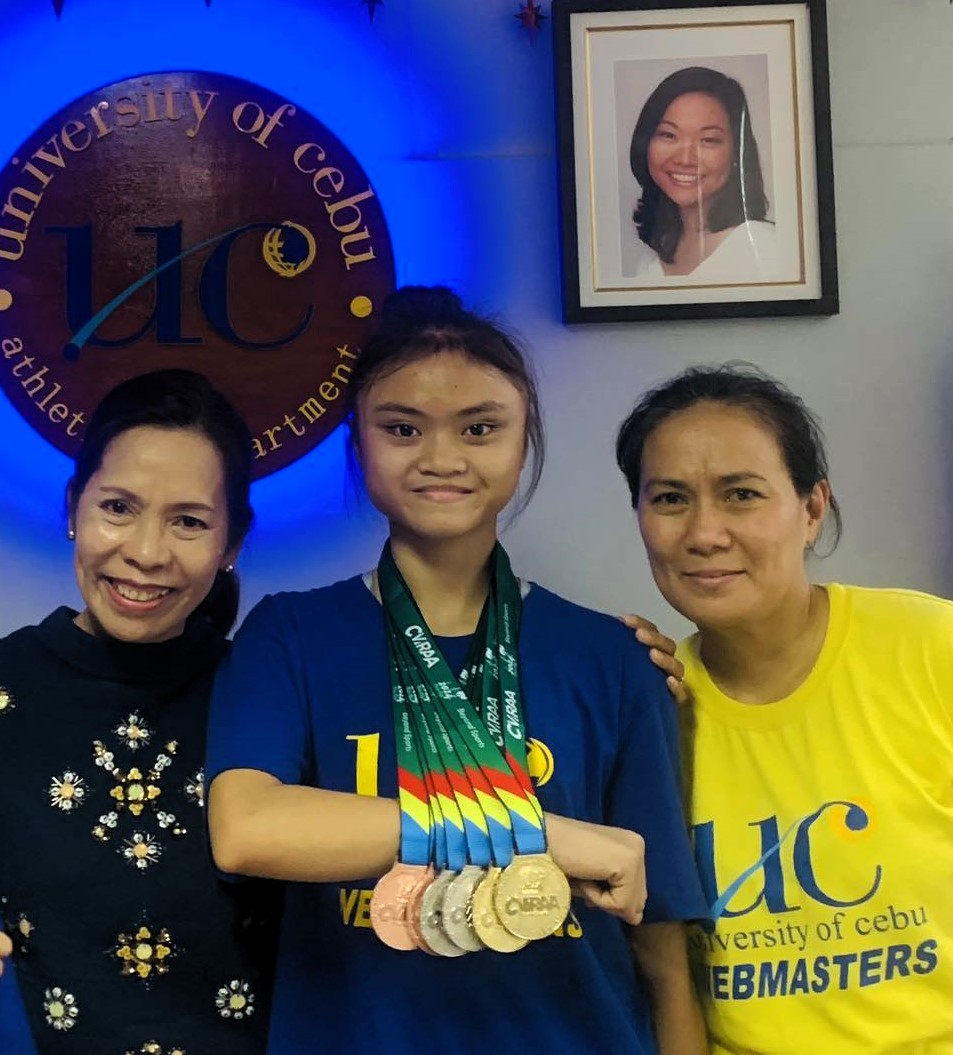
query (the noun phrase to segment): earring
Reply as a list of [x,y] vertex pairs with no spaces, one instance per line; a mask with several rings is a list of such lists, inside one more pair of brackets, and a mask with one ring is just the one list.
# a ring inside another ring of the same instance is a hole
[[234,572],[235,568],[234,564],[230,563],[225,565],[222,569],[226,574],[231,574]]
[[70,541],[75,541],[76,535],[74,528],[70,526],[67,532],[67,539]]

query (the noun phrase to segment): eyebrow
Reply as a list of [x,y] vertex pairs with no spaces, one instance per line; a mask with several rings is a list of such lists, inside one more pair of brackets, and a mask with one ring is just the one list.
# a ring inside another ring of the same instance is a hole
[[[767,483],[767,479],[763,475],[749,471],[739,471],[734,473],[724,474],[718,477],[717,482],[722,485],[730,485],[752,480],[757,480]],[[678,489],[689,490],[690,486],[687,482],[674,478],[667,478],[653,477],[645,481],[643,485],[646,488],[654,486],[667,487]]]
[[[392,413],[412,417],[426,417],[425,412],[415,407],[394,402],[385,402],[374,405],[371,409],[375,413]],[[490,400],[466,407],[457,412],[456,417],[466,417],[491,412],[500,412],[507,409],[506,405],[498,401]]]
[[[713,125],[702,126],[700,131],[718,131],[727,134],[727,127],[717,124],[711,124]],[[679,128],[678,124],[668,119],[664,119],[659,122],[658,129],[663,125],[668,125],[675,129]]]
[[[141,503],[143,499],[138,494],[120,486],[104,484],[97,488],[101,497],[115,497]],[[215,512],[215,507],[205,502],[194,500],[174,503],[168,508],[179,511],[189,510],[209,512]]]

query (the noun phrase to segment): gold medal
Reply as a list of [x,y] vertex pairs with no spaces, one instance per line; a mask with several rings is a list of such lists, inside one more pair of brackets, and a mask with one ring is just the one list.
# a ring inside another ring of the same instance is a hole
[[496,912],[504,927],[514,936],[531,940],[538,940],[552,935],[565,920],[570,908],[571,894],[568,881],[549,853],[517,855],[502,872],[496,883],[493,901]]
[[476,934],[486,947],[496,952],[509,953],[518,951],[528,945],[528,940],[515,936],[503,926],[494,907],[494,897],[496,886],[502,871],[499,867],[493,866],[487,870],[486,876],[474,890],[471,901],[472,926]]
[[443,928],[448,937],[460,948],[468,952],[476,952],[483,949],[484,945],[474,931],[472,924],[471,898],[475,888],[480,884],[485,875],[484,869],[468,863],[448,886],[443,902],[442,913]]

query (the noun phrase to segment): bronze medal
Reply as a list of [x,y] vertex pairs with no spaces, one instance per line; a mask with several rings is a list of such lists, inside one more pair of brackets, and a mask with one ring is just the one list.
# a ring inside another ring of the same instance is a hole
[[428,865],[411,865],[398,861],[376,884],[370,901],[370,916],[373,929],[382,942],[392,948],[402,951],[414,950],[417,945],[410,927],[410,910],[418,890],[430,882],[433,876],[433,868]]
[[497,880],[494,895],[494,907],[504,927],[514,936],[531,940],[538,940],[552,935],[565,920],[570,908],[571,894],[568,881],[549,853],[516,855]]
[[474,889],[479,885],[485,876],[484,870],[476,865],[468,864],[464,868],[448,886],[443,902],[442,915],[443,928],[448,937],[460,948],[468,952],[476,952],[483,949],[484,945],[473,929],[471,900]]
[[465,954],[465,950],[456,945],[444,932],[442,920],[444,898],[447,890],[458,874],[448,870],[442,872],[427,886],[419,900],[419,907],[416,914],[416,925],[424,946],[430,951],[440,956],[449,957],[457,957]]
[[502,871],[499,867],[493,866],[488,869],[485,877],[474,890],[471,901],[472,926],[475,932],[486,947],[496,952],[509,953],[518,951],[528,945],[528,940],[514,935],[503,926],[494,907],[494,897],[496,886]]

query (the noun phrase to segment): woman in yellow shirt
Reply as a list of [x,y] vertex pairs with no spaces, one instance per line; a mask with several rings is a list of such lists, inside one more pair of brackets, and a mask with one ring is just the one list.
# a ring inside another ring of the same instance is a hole
[[953,603],[926,594],[811,582],[806,559],[828,523],[836,541],[841,525],[818,421],[793,393],[751,367],[692,368],[646,394],[620,429],[617,448],[656,583],[670,604],[699,628],[679,649],[693,701],[685,725],[694,847],[715,927],[693,931],[690,945],[715,1052],[751,1055],[948,1055],[953,1052],[953,745]]

